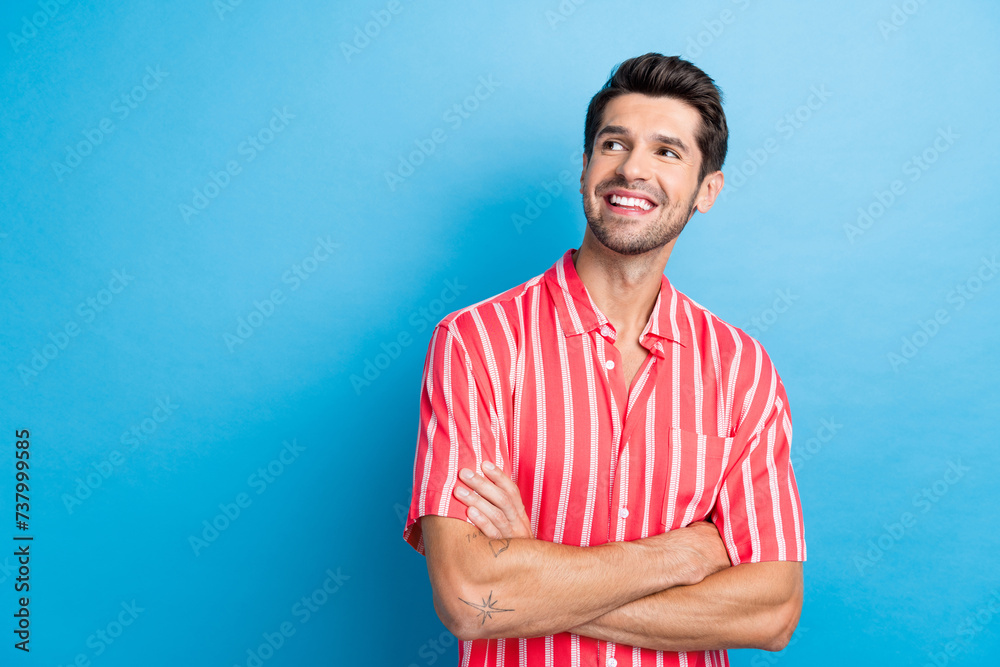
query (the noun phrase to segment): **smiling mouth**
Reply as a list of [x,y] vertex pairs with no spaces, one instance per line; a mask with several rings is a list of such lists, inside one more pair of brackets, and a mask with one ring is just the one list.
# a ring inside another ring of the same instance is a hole
[[639,216],[647,214],[657,208],[657,205],[643,198],[625,197],[615,194],[606,195],[602,198],[610,210],[621,215],[634,216]]

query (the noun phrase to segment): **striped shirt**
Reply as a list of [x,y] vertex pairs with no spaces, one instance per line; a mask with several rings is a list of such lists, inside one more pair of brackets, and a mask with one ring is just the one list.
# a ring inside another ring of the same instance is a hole
[[[806,560],[803,518],[790,456],[792,428],[785,388],[768,355],[755,338],[728,324],[673,287],[666,276],[639,343],[649,351],[628,388],[612,324],[593,301],[574,267],[571,247],[550,269],[517,287],[447,315],[434,328],[425,361],[411,503],[403,535],[411,547],[424,554],[419,518],[429,514],[468,520],[465,505],[453,497],[458,471],[465,466],[482,475],[482,461],[491,460],[517,483],[535,538],[579,547],[640,539],[706,519],[717,525],[732,563]],[[564,632],[544,637],[470,640],[458,643],[462,667],[558,665],[614,666],[729,665],[726,651],[667,652],[620,644]]]

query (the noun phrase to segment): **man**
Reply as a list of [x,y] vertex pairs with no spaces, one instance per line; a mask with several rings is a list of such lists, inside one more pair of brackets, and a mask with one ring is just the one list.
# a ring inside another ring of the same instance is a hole
[[786,391],[768,355],[754,338],[729,325],[672,286],[663,271],[678,236],[695,211],[708,212],[722,188],[728,132],[718,89],[704,72],[680,58],[651,53],[622,63],[592,100],[587,112],[581,192],[588,225],[580,248],[568,250],[549,270],[519,286],[444,317],[434,330],[425,361],[412,501],[403,537],[426,557],[437,614],[459,640],[460,665],[601,665],[728,665],[726,647],[784,648],[798,622],[802,596],[801,562],[806,556],[803,519],[790,457],[791,423]]

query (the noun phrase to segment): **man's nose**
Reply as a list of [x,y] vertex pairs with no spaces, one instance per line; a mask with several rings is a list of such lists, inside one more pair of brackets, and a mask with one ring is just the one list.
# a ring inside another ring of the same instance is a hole
[[632,149],[619,165],[617,172],[623,176],[629,183],[638,180],[650,180],[652,172],[651,158],[645,151]]

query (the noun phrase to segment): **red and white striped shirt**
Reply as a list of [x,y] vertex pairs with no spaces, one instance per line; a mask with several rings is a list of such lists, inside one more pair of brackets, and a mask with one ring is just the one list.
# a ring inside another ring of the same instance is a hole
[[[707,519],[717,526],[733,563],[806,560],[803,519],[789,451],[793,430],[785,389],[768,355],[756,340],[722,320],[679,291],[663,275],[660,292],[639,343],[649,351],[628,391],[612,324],[596,306],[574,268],[571,248],[545,273],[503,293],[447,315],[434,327],[425,362],[411,504],[403,535],[410,545],[424,554],[419,517],[430,514],[468,520],[465,505],[453,497],[458,471],[465,466],[481,474],[483,460],[493,461],[518,485],[535,538],[580,547],[635,540]],[[462,667],[558,665],[614,666],[729,665],[726,651],[667,652],[614,643],[564,632],[544,637],[473,640],[458,643]]]

